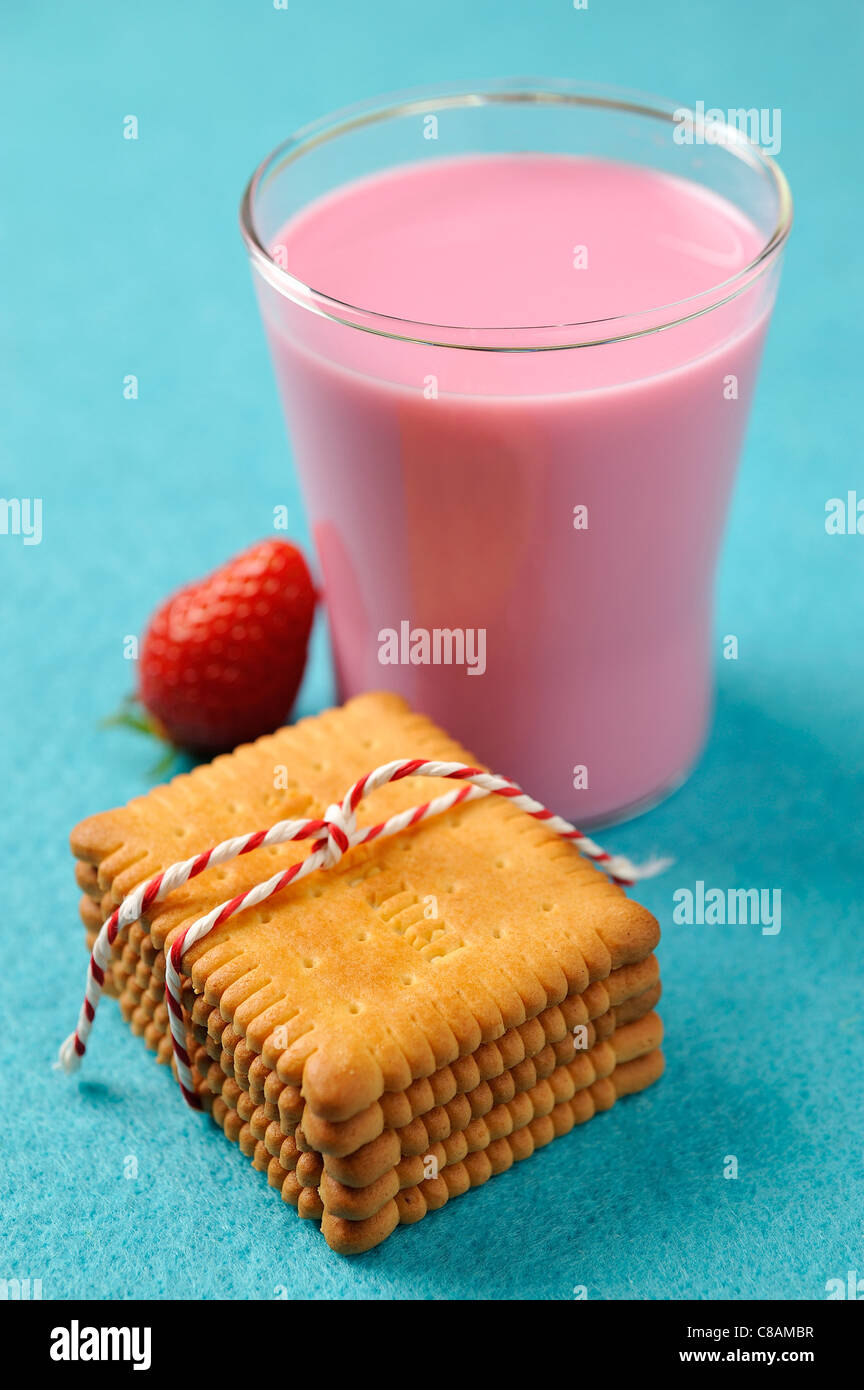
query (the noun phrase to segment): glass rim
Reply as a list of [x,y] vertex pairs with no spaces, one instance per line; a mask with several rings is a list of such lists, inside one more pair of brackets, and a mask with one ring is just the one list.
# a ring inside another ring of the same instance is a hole
[[[703,112],[629,89],[546,78],[508,79],[486,83],[434,85],[368,99],[324,116],[298,129],[263,158],[247,183],[240,205],[240,228],[252,265],[277,292],[306,310],[344,326],[381,337],[433,347],[496,352],[554,351],[619,342],[671,328],[712,311],[738,296],[774,264],[792,226],[793,202],[787,181],[777,162],[735,125],[727,121],[707,121]],[[494,327],[440,324],[407,319],[343,301],[307,284],[277,262],[257,231],[255,213],[260,190],[290,165],[321,144],[360,128],[396,118],[480,105],[533,103],[596,107],[671,122],[686,114],[703,137],[709,126],[713,134],[708,142],[722,147],[768,179],[777,197],[777,223],[755,257],[734,275],[682,299],[628,313],[586,321]],[[581,333],[575,341],[511,343],[491,341],[510,335],[547,336],[551,334]],[[653,322],[640,327],[638,321],[650,318]]]

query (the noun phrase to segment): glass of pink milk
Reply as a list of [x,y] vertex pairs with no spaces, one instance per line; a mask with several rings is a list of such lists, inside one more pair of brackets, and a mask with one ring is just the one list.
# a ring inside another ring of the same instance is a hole
[[792,212],[788,187],[777,165],[736,129],[653,98],[559,82],[532,81],[424,91],[368,103],[303,129],[260,164],[246,191],[240,215],[322,574],[340,697],[385,687],[401,693],[494,768],[579,825],[609,822],[642,810],[682,783],[701,752],[710,717],[713,678],[712,593],[718,552]]

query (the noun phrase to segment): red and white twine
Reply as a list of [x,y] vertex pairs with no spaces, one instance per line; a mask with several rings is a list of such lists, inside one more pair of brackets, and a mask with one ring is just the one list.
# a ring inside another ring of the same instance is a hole
[[[181,997],[181,967],[184,953],[241,910],[255,906],[312,872],[333,867],[351,847],[386,838],[461,804],[493,794],[511,799],[513,804],[547,826],[597,864],[610,879],[625,886],[663,871],[669,860],[654,860],[638,867],[622,856],[611,856],[589,838],[506,779],[460,763],[404,759],[384,764],[354,783],[341,802],[330,806],[321,819],[284,820],[266,829],[230,839],[158,873],[127,895],[101,928],[91,954],[85,995],[75,1032],[62,1043],[57,1064],[66,1072],[75,1071],[84,1055],[117,936],[173,891],[211,866],[220,865],[260,847],[315,838],[309,856],[211,910],[177,935],[166,956],[165,995],[178,1075],[184,1097],[192,1108],[201,1108],[186,1046],[186,1034]],[[387,783],[417,776],[459,780],[465,785],[416,807],[407,809],[373,826],[357,827],[356,809],[366,796]]]

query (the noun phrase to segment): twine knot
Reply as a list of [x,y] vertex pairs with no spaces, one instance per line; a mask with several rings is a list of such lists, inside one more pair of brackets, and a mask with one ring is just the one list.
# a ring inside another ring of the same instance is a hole
[[333,803],[325,812],[322,818],[326,827],[326,834],[322,834],[313,844],[313,852],[321,855],[321,867],[330,869],[338,863],[344,854],[352,845],[357,832],[356,813],[350,808],[341,803]]

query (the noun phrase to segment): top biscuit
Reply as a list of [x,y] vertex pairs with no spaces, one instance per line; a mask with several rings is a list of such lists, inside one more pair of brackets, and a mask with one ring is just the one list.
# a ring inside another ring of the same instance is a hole
[[[455,808],[394,837],[351,849],[335,868],[312,874],[258,906],[239,913],[186,953],[183,967],[193,983],[287,1084],[301,1086],[309,1108],[326,1120],[345,1121],[388,1091],[401,1090],[622,966],[640,960],[654,948],[660,935],[655,919],[554,832],[500,797],[491,797]],[[359,776],[392,759],[411,757],[476,763],[469,753],[395,695],[370,693],[218,758],[119,808],[84,820],[71,834],[72,853],[98,867],[99,884],[119,902],[139,881],[228,837],[263,828],[282,818],[320,816]],[[207,911],[309,854],[306,842],[258,849],[188,882],[150,909],[145,924],[158,948]],[[374,791],[358,810],[360,823],[374,823],[453,788],[443,779],[407,778]]]

